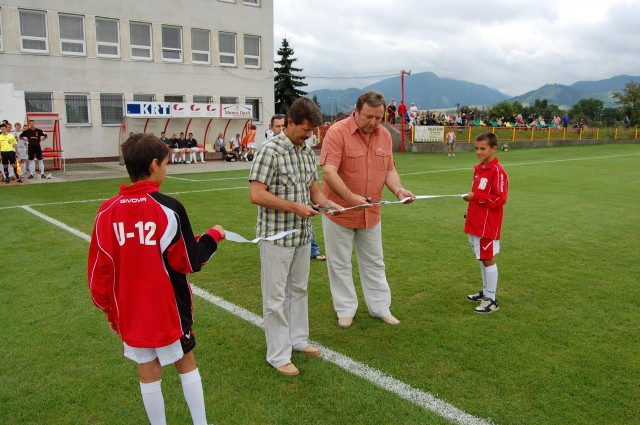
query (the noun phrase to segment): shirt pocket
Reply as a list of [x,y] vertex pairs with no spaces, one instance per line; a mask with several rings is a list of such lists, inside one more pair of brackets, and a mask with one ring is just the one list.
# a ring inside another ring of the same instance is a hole
[[376,148],[374,152],[373,166],[377,170],[386,171],[388,168],[389,162],[391,158],[391,152],[381,148]]
[[347,171],[355,171],[362,170],[366,169],[366,159],[363,151],[356,151],[352,150],[352,151],[347,150],[345,153],[345,167]]
[[295,186],[299,181],[299,176],[292,167],[286,165],[282,165],[278,167],[278,172],[280,184],[285,187],[288,188]]
[[306,187],[310,187],[312,183],[315,179],[316,172],[316,168],[315,163],[305,163],[304,168],[304,175]]

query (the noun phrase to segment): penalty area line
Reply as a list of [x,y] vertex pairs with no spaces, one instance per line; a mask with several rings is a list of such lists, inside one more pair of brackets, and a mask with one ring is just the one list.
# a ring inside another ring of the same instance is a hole
[[[362,363],[315,342],[309,342],[322,349],[320,357],[350,373],[366,380],[378,387],[394,394],[414,404],[449,420],[454,423],[464,425],[491,425],[492,422],[471,415],[444,401],[439,399],[428,392],[417,389],[379,370]],[[210,293],[192,284],[193,293],[216,306],[260,328],[264,329],[263,318],[243,308]],[[37,211],[28,206],[20,206],[25,210],[49,223],[61,228],[90,243],[90,236],[51,217]]]

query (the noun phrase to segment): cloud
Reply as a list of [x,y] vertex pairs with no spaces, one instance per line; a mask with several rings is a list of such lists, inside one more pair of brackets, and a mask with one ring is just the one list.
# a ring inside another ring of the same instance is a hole
[[622,74],[637,75],[640,68],[640,57],[637,53],[637,42],[640,38],[640,28],[635,21],[640,14],[640,6],[637,1],[614,0],[608,1],[541,0],[534,3],[518,0],[459,0],[453,3],[411,2],[392,0],[276,0],[274,4],[274,33],[276,51],[285,35],[295,51],[296,63],[307,77],[308,89],[363,87],[388,75],[398,75],[402,69],[418,72],[431,71],[442,77],[466,80],[489,86],[510,95],[519,95],[548,83],[570,84],[582,80],[596,80]]

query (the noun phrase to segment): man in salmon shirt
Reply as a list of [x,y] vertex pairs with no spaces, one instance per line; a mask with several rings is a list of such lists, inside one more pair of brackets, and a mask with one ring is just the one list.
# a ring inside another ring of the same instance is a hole
[[[392,140],[389,131],[380,124],[386,109],[384,95],[370,90],[359,97],[353,115],[331,126],[323,141],[320,163],[323,167],[323,191],[328,199],[344,207],[351,207],[381,201],[384,186],[407,204],[416,199],[411,192],[403,188],[399,175],[395,168],[392,151]],[[397,325],[401,322],[390,313],[391,297],[390,290],[386,277],[382,246],[380,204],[344,212],[340,217],[327,214],[322,216],[331,292],[340,327],[345,328],[351,326],[358,307],[358,301],[353,281],[351,260],[354,245],[356,250],[363,291],[369,314],[391,325]]]

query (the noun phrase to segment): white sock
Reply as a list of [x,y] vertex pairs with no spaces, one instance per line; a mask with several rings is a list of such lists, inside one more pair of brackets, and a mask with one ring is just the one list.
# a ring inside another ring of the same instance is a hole
[[175,153],[172,153],[171,156],[171,162],[174,163],[175,163]]
[[201,162],[204,162],[204,153],[202,152],[200,152],[200,158]]
[[35,161],[33,160],[29,160],[29,171],[30,175],[33,175],[35,171]]
[[482,262],[478,263],[480,264],[482,280],[482,289],[483,295],[486,294],[486,289],[487,291],[486,284],[487,279],[486,276],[486,269],[483,263]]
[[498,272],[497,265],[495,264],[485,268],[486,278],[486,291],[483,295],[495,301],[498,281]]
[[43,160],[39,160],[39,166],[40,174],[44,174],[45,169],[44,166],[44,162]]
[[164,402],[161,389],[161,380],[151,383],[140,383],[140,388],[145,409],[151,425],[166,425]]
[[198,368],[188,373],[179,375],[181,380],[185,399],[189,407],[194,425],[207,425],[204,398],[202,384]]

